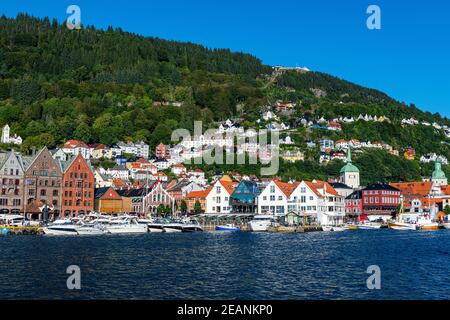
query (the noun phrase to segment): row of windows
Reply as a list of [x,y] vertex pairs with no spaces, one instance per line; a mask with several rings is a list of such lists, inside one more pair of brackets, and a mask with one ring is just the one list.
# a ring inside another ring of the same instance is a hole
[[[86,199],[86,201],[76,200],[75,203],[76,206],[81,206],[83,203],[83,206],[91,206],[91,201],[87,201]],[[64,203],[65,206],[72,206],[73,202],[72,200],[65,200]]]
[[[9,199],[0,198],[0,205],[3,206],[8,206],[9,200]],[[12,201],[12,205],[15,206],[20,206],[21,204],[21,199],[13,199]]]
[[[76,192],[75,191],[75,196],[79,198],[82,198],[80,197],[84,196],[84,198],[91,198],[92,196],[92,192],[90,192],[84,191],[84,193],[80,191]],[[72,197],[73,195],[72,191],[71,190],[69,191],[65,190],[67,191],[64,191],[64,196],[67,197]]]
[[[92,183],[90,182],[85,182],[84,185],[82,181],[77,181],[75,185],[78,188],[92,188]],[[73,187],[74,184],[73,181],[65,181],[64,186],[67,187]]]
[[15,189],[9,188],[11,189],[2,188],[1,191],[1,195],[7,195],[9,193],[13,193],[15,195],[19,195],[20,193],[20,189],[18,188],[13,188]]
[[[40,193],[39,191],[40,196],[46,196],[51,194],[55,197],[59,196],[59,192],[58,190],[54,190],[51,192],[46,192],[51,190],[44,189],[40,189]],[[35,196],[35,189],[29,189],[28,191],[28,195],[31,196]]]
[[263,214],[268,213],[278,213],[282,214],[285,213],[285,209],[284,206],[261,206],[261,211]]
[[370,190],[368,191],[363,191],[364,193],[364,195],[380,195],[378,194],[387,195],[400,195],[400,192],[398,191],[390,191],[384,190],[380,191]]
[[[213,196],[212,201],[218,204],[222,203],[221,202],[221,197],[214,197]],[[229,201],[229,197],[224,197],[224,201],[226,202]]]
[[83,172],[82,172],[78,174],[78,172],[71,172],[70,174],[70,178],[82,178],[86,179],[88,178],[88,174]]
[[3,186],[4,185],[20,185],[20,180],[18,179],[10,179],[4,178],[1,181]]
[[[381,203],[396,204],[400,203],[400,199],[399,198],[387,197],[382,197],[381,201],[382,201]],[[379,197],[371,197],[369,198],[364,198],[364,203],[366,204],[370,203],[371,204],[375,203],[376,204],[380,203],[380,199]]]
[[226,211],[230,211],[231,209],[232,208],[228,206],[226,207],[222,207],[222,208],[219,206],[215,207],[214,205],[212,208],[213,213],[214,212],[218,212],[218,213],[222,211],[220,210]]
[[6,168],[4,168],[4,175],[8,175],[8,171],[9,173],[9,175],[14,175],[19,176],[20,174],[20,173],[19,169],[15,169],[11,168],[10,169]]

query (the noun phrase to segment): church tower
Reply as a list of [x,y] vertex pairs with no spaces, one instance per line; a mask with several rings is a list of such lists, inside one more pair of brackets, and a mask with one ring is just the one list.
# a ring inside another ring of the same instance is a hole
[[7,124],[3,127],[1,139],[1,143],[5,143],[6,144],[10,142],[10,128],[8,124]]
[[360,186],[360,172],[358,168],[354,165],[352,163],[351,153],[351,149],[349,147],[347,154],[346,165],[341,169],[340,174],[340,182],[345,184],[354,189],[358,189]]
[[433,186],[439,187],[442,186],[447,186],[448,184],[448,180],[443,170],[442,169],[442,165],[440,161],[436,161],[435,164],[435,169],[432,174],[432,178]]

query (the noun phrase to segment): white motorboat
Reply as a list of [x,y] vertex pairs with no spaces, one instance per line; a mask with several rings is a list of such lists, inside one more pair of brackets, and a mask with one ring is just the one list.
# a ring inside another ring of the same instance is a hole
[[92,225],[86,224],[77,228],[78,235],[102,235],[106,233],[106,230],[100,226],[96,225]]
[[196,219],[192,219],[190,220],[188,220],[184,221],[183,227],[182,230],[184,232],[202,232],[203,230],[203,229]]
[[450,222],[445,222],[447,223],[443,223],[442,225],[445,229],[450,230]]
[[339,226],[335,226],[325,225],[326,226],[322,226],[322,230],[328,232],[341,232],[346,230],[346,228],[344,227]]
[[57,220],[43,228],[44,234],[49,235],[78,235],[78,231],[76,230],[80,227],[74,224],[73,224],[71,220],[67,219],[63,220]]
[[358,229],[379,229],[383,226],[382,225],[381,223],[373,222],[365,222],[357,225],[358,227]]
[[160,233],[165,232],[164,227],[164,223],[162,222],[158,222],[156,221],[149,224],[148,225],[148,229],[150,233]]
[[164,232],[171,233],[179,232],[183,232],[183,223],[179,222],[171,222],[163,225]]
[[139,224],[136,219],[128,217],[124,217],[126,218],[122,218],[111,220],[110,223],[106,227],[107,232],[113,234],[121,234],[142,233],[146,233],[148,232],[148,228],[147,224]]
[[273,216],[271,215],[256,215],[248,224],[249,230],[255,232],[261,232],[268,231],[268,230],[271,225],[273,220]]

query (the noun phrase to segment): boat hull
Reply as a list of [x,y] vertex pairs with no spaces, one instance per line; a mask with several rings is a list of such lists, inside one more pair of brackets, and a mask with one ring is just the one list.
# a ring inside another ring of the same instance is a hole
[[219,226],[216,226],[215,230],[218,231],[240,231],[240,228],[236,227]]
[[116,228],[112,227],[107,228],[108,233],[115,234],[141,234],[149,232],[147,227],[140,226],[138,227],[120,227]]
[[417,228],[417,226],[412,224],[404,223],[392,223],[388,224],[388,226],[390,229],[397,230],[416,230]]
[[50,235],[54,236],[61,235],[65,236],[74,235],[78,235],[78,233],[76,229],[54,229],[46,227],[42,229],[45,235]]

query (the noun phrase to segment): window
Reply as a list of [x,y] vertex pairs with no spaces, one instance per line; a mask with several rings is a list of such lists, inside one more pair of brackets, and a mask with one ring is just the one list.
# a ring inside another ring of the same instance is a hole
[[271,186],[270,189],[270,193],[275,193],[275,186]]
[[275,196],[273,195],[270,196],[270,201],[275,201]]

